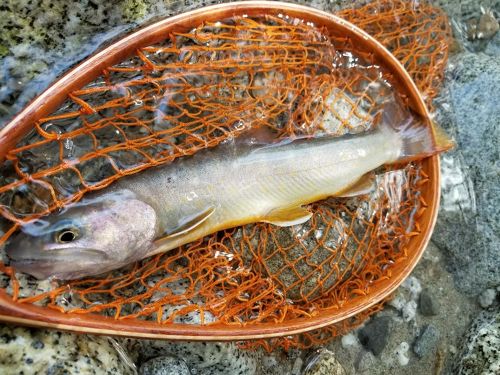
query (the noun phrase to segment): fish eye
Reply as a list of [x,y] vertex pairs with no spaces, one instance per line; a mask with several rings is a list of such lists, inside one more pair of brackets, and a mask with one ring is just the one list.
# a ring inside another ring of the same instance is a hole
[[74,228],[63,228],[63,229],[57,232],[55,238],[58,243],[69,243],[75,240],[78,236],[78,231]]

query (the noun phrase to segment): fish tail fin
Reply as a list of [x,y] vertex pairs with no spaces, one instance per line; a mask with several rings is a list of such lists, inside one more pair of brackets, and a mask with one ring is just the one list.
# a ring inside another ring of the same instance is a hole
[[434,155],[448,150],[454,147],[454,142],[445,132],[440,126],[431,120],[426,122],[422,117],[415,115],[408,118],[404,121],[382,121],[381,127],[382,131],[396,133],[399,141],[399,154],[396,163],[402,163],[420,159]]

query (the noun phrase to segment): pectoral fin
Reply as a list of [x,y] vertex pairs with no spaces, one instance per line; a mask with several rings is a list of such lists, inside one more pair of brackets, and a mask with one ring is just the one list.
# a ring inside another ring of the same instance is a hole
[[307,221],[312,217],[312,213],[303,208],[299,206],[300,207],[292,207],[280,208],[272,210],[262,221],[275,225],[283,227],[301,224]]
[[375,176],[373,173],[369,173],[362,176],[357,182],[346,189],[334,195],[340,197],[352,197],[356,196],[369,194],[373,190],[374,186]]
[[209,218],[215,211],[215,207],[210,207],[202,212],[192,217],[186,218],[181,224],[176,227],[169,229],[165,232],[165,236],[161,238],[161,240],[166,239],[172,238],[186,233],[193,230],[199,226]]

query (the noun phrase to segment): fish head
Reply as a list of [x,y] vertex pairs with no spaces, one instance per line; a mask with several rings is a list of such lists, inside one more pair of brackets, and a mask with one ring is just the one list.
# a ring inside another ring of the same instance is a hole
[[127,190],[115,193],[102,195],[96,198],[82,201],[69,206],[62,211],[30,222],[22,226],[20,230],[7,245],[6,251],[11,263],[17,271],[27,273],[39,279],[55,278],[67,280],[99,274],[145,257],[152,246],[156,230],[156,212],[151,206],[137,198],[134,193]]

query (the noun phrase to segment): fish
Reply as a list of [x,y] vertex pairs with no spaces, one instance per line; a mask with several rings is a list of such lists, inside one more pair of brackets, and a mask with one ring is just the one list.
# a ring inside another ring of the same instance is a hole
[[291,226],[306,222],[313,214],[306,209],[308,204],[330,197],[341,197],[365,194],[373,185],[369,176],[380,166],[420,159],[448,149],[453,144],[436,124],[430,126],[414,117],[395,127],[391,119],[382,120],[374,129],[359,134],[338,137],[326,136],[273,142],[269,144],[228,143],[198,152],[191,156],[181,157],[170,163],[122,178],[107,188],[91,194],[82,200],[57,212],[25,224],[7,245],[6,252],[13,267],[18,271],[29,274],[39,279],[53,279],[68,280],[98,275],[153,255],[171,250],[222,230],[251,223],[264,222],[279,226]]

